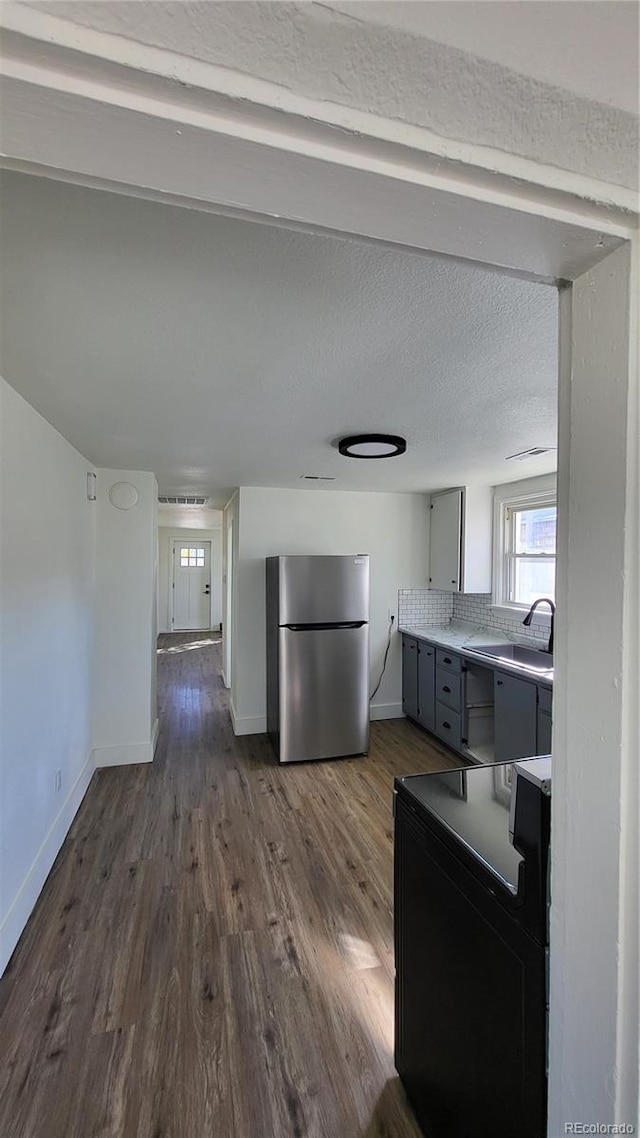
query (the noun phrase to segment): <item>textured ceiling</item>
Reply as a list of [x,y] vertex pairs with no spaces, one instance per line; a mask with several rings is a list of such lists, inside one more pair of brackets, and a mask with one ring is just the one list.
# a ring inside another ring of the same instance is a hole
[[502,65],[518,73],[589,100],[599,102],[634,114],[638,113],[638,72],[640,7],[630,0],[574,0],[550,4],[548,0],[528,0],[524,3],[511,0],[420,0],[323,0],[323,4],[354,19],[370,21],[430,39]]
[[[506,464],[505,456],[533,445],[556,444],[557,296],[555,289],[454,262],[326,236],[304,234],[14,174],[4,174],[3,247],[3,373],[6,379],[96,465],[156,471],[161,492],[212,492],[214,505],[223,504],[228,488],[243,485],[303,486],[301,474],[335,476],[335,489],[427,490],[471,481],[493,484],[553,469],[554,457]],[[343,459],[332,444],[338,436],[365,430],[398,432],[409,439],[406,456],[376,463]]]

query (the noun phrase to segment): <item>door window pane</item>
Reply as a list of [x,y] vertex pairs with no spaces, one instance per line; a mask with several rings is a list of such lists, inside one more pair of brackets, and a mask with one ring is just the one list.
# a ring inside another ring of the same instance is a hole
[[181,548],[180,553],[180,568],[186,568],[195,567],[200,568],[204,568],[205,564],[205,549],[202,547],[190,548]]

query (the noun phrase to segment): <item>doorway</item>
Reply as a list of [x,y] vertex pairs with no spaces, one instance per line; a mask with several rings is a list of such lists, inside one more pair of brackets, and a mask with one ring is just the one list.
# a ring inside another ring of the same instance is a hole
[[171,623],[173,631],[185,631],[207,629],[211,628],[211,541],[205,540],[196,542],[174,539],[172,543],[172,618]]
[[231,688],[232,666],[232,625],[233,603],[233,576],[234,570],[233,557],[234,524],[231,518],[227,525],[226,543],[225,604],[224,623],[223,628],[224,634],[223,638],[224,666],[223,678],[226,688]]

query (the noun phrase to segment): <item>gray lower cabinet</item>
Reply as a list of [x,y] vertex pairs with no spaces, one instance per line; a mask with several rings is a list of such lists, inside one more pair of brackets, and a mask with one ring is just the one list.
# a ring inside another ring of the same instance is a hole
[[537,733],[537,753],[542,755],[551,753],[552,733],[552,692],[550,688],[538,687]]
[[435,649],[430,645],[423,642],[418,642],[418,680],[417,685],[418,695],[417,718],[419,723],[433,732],[435,724]]
[[552,734],[552,719],[551,714],[544,712],[539,709],[537,720],[537,753],[541,755],[546,755],[551,753]]
[[435,650],[432,646],[407,635],[402,636],[402,680],[403,712],[409,717],[416,720],[424,727],[433,731],[435,727]]
[[495,761],[500,762],[537,755],[537,713],[538,709],[537,686],[535,682],[521,679],[505,673],[494,672],[494,707]]
[[[452,651],[403,633],[402,638],[402,684],[404,713],[469,760],[502,762],[551,752],[552,688],[481,664],[482,682],[478,677],[478,664]],[[474,739],[470,739],[470,725],[475,724]],[[493,681],[493,706],[491,706],[491,685]],[[482,732],[477,729],[481,722]]]
[[415,638],[403,634],[402,641],[402,702],[404,714],[414,719],[418,719],[418,643]]

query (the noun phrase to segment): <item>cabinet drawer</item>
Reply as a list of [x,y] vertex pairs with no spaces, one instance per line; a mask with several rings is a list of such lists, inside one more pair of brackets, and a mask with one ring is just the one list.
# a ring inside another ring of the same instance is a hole
[[552,690],[544,687],[538,687],[538,705],[541,711],[551,713],[552,709]]
[[452,673],[440,668],[436,668],[436,677],[435,696],[436,700],[446,705],[454,711],[459,712],[461,709],[461,678]]
[[435,730],[436,734],[450,746],[456,750],[459,750],[461,745],[461,716],[442,703],[436,700]]
[[445,649],[436,649],[436,664],[438,668],[443,668],[458,675],[462,672],[462,658],[459,656]]

